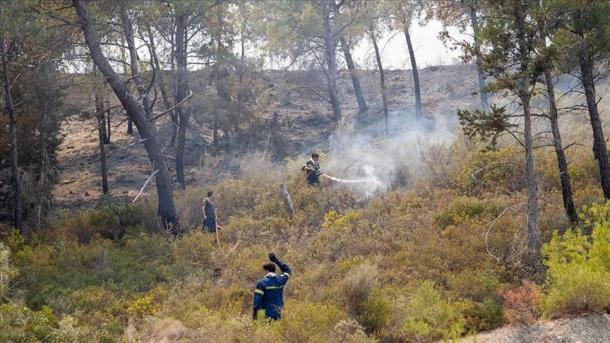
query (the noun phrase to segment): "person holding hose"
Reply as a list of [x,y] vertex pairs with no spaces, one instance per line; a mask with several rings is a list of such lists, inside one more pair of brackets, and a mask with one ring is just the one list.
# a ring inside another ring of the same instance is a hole
[[[273,320],[277,320],[281,319],[281,313],[284,306],[283,295],[283,290],[285,285],[290,277],[290,267],[277,258],[274,253],[269,253],[269,260],[273,263],[267,263],[263,265],[263,269],[266,273],[265,277],[257,281],[254,293],[253,306],[253,318],[255,321],[259,310],[264,309],[265,313],[265,317]],[[275,274],[276,268],[275,264],[277,264],[282,272],[279,276]]]
[[318,185],[320,182],[319,178],[322,173],[319,161],[320,155],[315,152],[311,154],[310,160],[308,160],[302,168],[306,175],[306,179],[309,185]]

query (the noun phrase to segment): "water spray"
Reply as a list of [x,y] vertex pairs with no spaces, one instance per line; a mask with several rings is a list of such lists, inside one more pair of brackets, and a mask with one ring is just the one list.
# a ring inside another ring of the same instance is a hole
[[325,174],[321,175],[331,180],[342,183],[371,183],[377,185],[381,185],[381,183],[378,179],[374,178],[370,178],[352,179],[344,179],[332,176]]
[[348,184],[360,184],[364,186],[364,190],[367,196],[371,195],[377,190],[385,188],[383,183],[376,174],[374,169],[371,165],[366,165],[361,168],[366,176],[367,177],[362,178],[350,179],[346,179],[340,178],[325,174],[321,175],[333,181]]

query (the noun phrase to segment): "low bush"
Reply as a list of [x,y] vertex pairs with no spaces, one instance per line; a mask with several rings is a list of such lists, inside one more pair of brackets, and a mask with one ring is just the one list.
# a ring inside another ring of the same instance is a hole
[[364,328],[357,321],[350,319],[340,321],[336,324],[333,330],[331,338],[332,342],[341,343],[372,343],[377,341],[374,338],[368,337],[364,331]]
[[487,151],[473,150],[467,155],[461,165],[457,175],[456,185],[458,189],[467,194],[472,195],[480,194],[484,192],[510,192],[522,189],[524,186],[524,180],[522,176],[521,156],[517,149],[510,148],[502,148],[496,151]]
[[335,326],[341,321],[346,319],[347,315],[336,306],[331,304],[317,304],[305,302],[297,302],[288,301],[287,306],[288,310],[284,312],[282,321],[273,324],[281,334],[285,342],[293,343],[310,342],[327,342],[329,337],[333,334]]
[[347,311],[357,319],[365,328],[367,332],[378,332],[386,326],[389,320],[390,312],[389,302],[384,296],[382,292],[376,288],[378,285],[377,278],[378,274],[376,268],[368,264],[362,264],[353,268],[344,279],[342,283],[342,292]]
[[23,305],[12,303],[0,304],[0,337],[3,342],[60,342],[58,338],[58,319],[49,307],[43,306],[39,311],[33,311]]
[[596,205],[586,209],[583,217],[587,217],[593,225],[591,236],[584,235],[581,229],[566,232],[562,237],[556,232],[549,243],[544,246],[545,263],[548,268],[548,277],[547,292],[542,298],[542,309],[545,317],[552,317],[567,313],[578,313],[586,311],[605,311],[610,305],[610,243],[610,202],[603,205]]
[[447,208],[437,213],[434,217],[435,222],[443,229],[460,221],[466,221],[472,219],[476,219],[485,216],[490,216],[497,215],[497,207],[491,202],[487,200],[481,200],[476,198],[464,197],[459,197],[452,201]]
[[12,266],[10,259],[10,250],[0,241],[0,304],[2,301],[1,299],[4,299],[9,289],[10,280],[18,274],[18,270]]
[[524,281],[521,286],[513,289],[506,290],[501,293],[503,299],[504,309],[504,315],[511,324],[531,324],[539,318],[540,292],[537,287],[528,281]]
[[461,305],[445,300],[440,292],[435,286],[433,282],[427,281],[422,281],[415,291],[410,297],[407,302],[405,310],[405,317],[402,329],[405,335],[413,340],[428,340],[437,338],[450,339],[454,339],[460,337],[464,330],[465,321],[461,313]]

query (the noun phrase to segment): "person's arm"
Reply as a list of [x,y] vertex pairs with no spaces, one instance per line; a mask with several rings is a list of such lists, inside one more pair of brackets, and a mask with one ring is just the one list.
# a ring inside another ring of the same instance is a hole
[[256,320],[257,318],[257,312],[261,309],[263,308],[263,299],[264,291],[262,286],[258,283],[257,284],[254,292],[253,305],[253,319]]
[[205,210],[207,198],[205,198],[202,203],[202,207],[203,219],[205,221],[207,219]]
[[270,261],[278,265],[283,274],[279,277],[281,283],[284,284],[287,282],[290,277],[291,270],[290,270],[289,266],[277,258],[274,254],[275,253],[270,253],[269,256]]
[[311,161],[307,161],[305,165],[304,165],[302,169],[306,171],[310,171],[310,172],[314,170],[314,167],[312,162]]

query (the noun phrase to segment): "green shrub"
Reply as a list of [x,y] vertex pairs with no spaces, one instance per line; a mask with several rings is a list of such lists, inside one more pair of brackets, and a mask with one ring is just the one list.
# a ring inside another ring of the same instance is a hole
[[463,312],[465,320],[465,330],[474,332],[490,330],[501,326],[504,322],[502,311],[502,304],[498,295],[498,289],[502,288],[498,276],[494,274],[491,264],[478,266],[482,269],[473,269],[469,268],[464,270],[451,273],[447,277],[449,293],[455,298],[460,299],[464,299],[466,307]]
[[355,267],[354,269],[350,271],[343,281],[343,292],[345,299],[347,309],[351,314],[358,315],[362,313],[364,304],[367,300],[376,284],[376,268],[368,264],[364,264]]
[[174,270],[176,274],[182,276],[192,273],[210,271],[211,269],[211,252],[214,248],[215,242],[215,236],[199,230],[185,235],[171,244],[171,256],[174,262]]
[[294,343],[311,342],[328,342],[328,338],[332,335],[334,328],[339,321],[346,319],[347,315],[334,305],[328,304],[318,304],[306,302],[297,302],[289,301],[283,314],[283,319],[279,322],[274,324],[284,338],[284,342]]
[[485,151],[475,150],[469,153],[464,160],[458,173],[456,184],[458,189],[469,194],[480,194],[483,192],[506,191],[513,191],[522,189],[524,185],[521,178],[522,172],[519,159],[514,156],[518,156],[516,150],[509,148],[503,148],[496,151]]
[[487,200],[481,200],[476,198],[466,197],[460,197],[452,201],[446,209],[437,213],[434,217],[435,222],[443,229],[451,225],[454,225],[459,222],[479,218],[485,216],[493,216],[497,211],[496,206],[491,202]]
[[341,343],[373,343],[378,341],[371,337],[369,337],[365,334],[364,329],[358,322],[351,319],[339,321],[335,326],[331,338],[332,342]]
[[25,306],[13,303],[8,303],[0,305],[0,339],[4,342],[37,342],[41,341],[50,342],[59,342],[57,335],[58,320],[51,309],[45,306],[37,311],[33,311]]
[[476,332],[492,330],[499,327],[505,323],[504,318],[502,304],[498,299],[490,298],[480,302],[475,302],[465,301],[465,307],[462,311],[464,319],[464,330],[470,332]]
[[129,303],[129,299],[115,291],[106,288],[93,286],[73,292],[67,299],[67,312],[80,321],[82,325],[89,326],[93,328],[99,328],[103,327],[114,332],[115,335],[120,334],[129,317],[128,309]]
[[391,312],[391,308],[390,306],[391,300],[384,295],[382,290],[374,290],[361,305],[361,309],[359,314],[357,317],[365,328],[367,332],[379,332],[386,328],[390,320]]
[[68,211],[61,211],[59,215],[48,222],[50,227],[44,236],[46,242],[63,241],[77,241],[86,245],[97,238],[117,240],[127,233],[144,232],[162,232],[156,211],[149,202],[144,202],[136,204],[128,203],[120,203],[113,199],[104,198],[96,207],[88,210],[82,210],[76,213]]
[[566,313],[577,313],[587,311],[605,311],[610,305],[610,251],[610,221],[608,220],[610,211],[610,202],[603,205],[597,205],[587,209],[586,214],[594,224],[591,237],[584,235],[580,229],[567,232],[562,236],[555,232],[550,242],[544,246],[545,263],[548,268],[548,290],[542,299],[542,309],[545,317],[551,317]]
[[459,305],[444,299],[440,292],[436,289],[433,282],[427,281],[423,281],[408,301],[405,314],[406,318],[403,325],[403,329],[407,336],[418,340],[439,338],[448,339],[458,338],[464,331],[464,320],[461,314],[461,310]]
[[146,316],[150,316],[156,314],[161,309],[163,301],[167,294],[167,290],[163,288],[158,287],[153,289],[145,294],[133,300],[127,309],[127,311],[131,317],[136,319],[140,319]]
[[0,242],[0,304],[5,298],[6,294],[9,288],[9,284],[10,280],[18,274],[18,270],[11,265],[10,256],[10,251],[5,245]]

